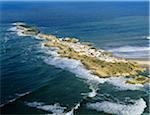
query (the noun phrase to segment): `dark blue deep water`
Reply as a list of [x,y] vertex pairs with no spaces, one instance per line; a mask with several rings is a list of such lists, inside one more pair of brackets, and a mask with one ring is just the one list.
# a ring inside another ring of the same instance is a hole
[[[148,98],[149,94],[148,89],[146,86],[139,88],[139,86],[131,87],[129,88],[119,84],[120,80],[114,83],[110,82],[100,83],[97,81],[82,79],[82,75],[86,78],[87,74],[79,74],[84,71],[77,71],[81,69],[76,62],[53,61],[53,59],[48,51],[54,49],[45,49],[41,47],[42,40],[29,37],[18,36],[16,32],[12,31],[13,23],[21,21],[39,28],[41,32],[46,33],[53,34],[60,37],[75,37],[81,40],[81,41],[92,42],[94,46],[113,52],[117,56],[131,58],[148,58],[149,54],[149,50],[148,13],[148,2],[0,2],[1,14],[0,25],[1,29],[0,34],[0,43],[1,53],[0,57],[1,65],[1,105],[3,114],[44,114],[53,113],[57,115],[63,115],[68,112],[72,113],[73,109],[75,115],[107,115],[108,113],[122,115],[138,115],[143,113],[146,115],[149,113]],[[92,97],[87,97],[92,90],[92,94],[97,93],[97,95]],[[96,105],[91,107],[87,106],[93,103]],[[74,108],[78,103],[81,107]],[[119,111],[126,111],[127,113],[122,113]]]

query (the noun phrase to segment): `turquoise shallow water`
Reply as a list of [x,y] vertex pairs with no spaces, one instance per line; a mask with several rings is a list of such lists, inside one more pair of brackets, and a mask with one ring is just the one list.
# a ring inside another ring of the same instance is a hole
[[[76,2],[77,3],[71,2],[2,2],[1,7],[2,14],[0,38],[1,46],[1,106],[3,106],[1,109],[3,114],[40,114],[69,112],[71,113],[74,108],[74,114],[81,115],[94,114],[107,115],[108,113],[115,114],[126,114],[124,113],[118,113],[123,110],[133,115],[141,113],[149,114],[148,105],[148,98],[149,94],[147,86],[141,88],[137,86],[133,87],[124,86],[122,83],[123,79],[120,79],[116,82],[113,80],[103,83],[103,80],[89,80],[91,75],[81,66],[79,62],[72,60],[57,59],[55,55],[55,49],[46,49],[41,46],[42,40],[29,37],[18,36],[12,29],[12,23],[22,21],[38,27],[44,33],[48,33],[63,37],[74,37],[78,38],[82,41],[92,42],[94,46],[108,50],[119,56],[134,58],[148,58],[148,46],[149,40],[147,39],[148,33],[148,2],[92,2],[88,3]],[[88,107],[92,103],[98,106]],[[80,104],[80,107],[74,107]],[[146,75],[148,75],[147,71]]]

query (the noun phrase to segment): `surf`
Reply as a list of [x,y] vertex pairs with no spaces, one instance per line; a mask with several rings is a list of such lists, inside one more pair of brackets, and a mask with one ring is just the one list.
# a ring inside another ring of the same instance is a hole
[[139,46],[141,47],[133,46],[121,46],[123,47],[113,48],[109,49],[109,51],[114,52],[134,52],[141,51],[139,52],[144,51],[149,51],[150,49],[149,47],[143,47]]
[[[46,104],[42,102],[38,102],[34,101],[36,102],[25,102],[26,105],[30,107],[34,108],[48,112],[50,112],[55,115],[74,115],[74,110],[78,109],[80,107],[80,103],[77,104],[69,111],[68,112],[66,111],[67,107],[62,106],[58,103],[52,104],[53,105]],[[49,115],[48,113],[47,115]]]
[[98,111],[102,111],[107,113],[111,113],[112,115],[112,113],[118,115],[141,115],[144,111],[144,110],[146,107],[146,103],[143,98],[141,98],[139,99],[134,101],[134,104],[122,104],[113,102],[105,101],[93,103],[89,103],[87,104],[87,108],[90,109]]
[[[92,74],[90,70],[87,70],[84,66],[80,61],[81,60],[77,60],[65,58],[60,57],[58,53],[57,54],[57,50],[52,50],[49,48],[47,48],[42,45],[41,44],[42,51],[44,51],[47,56],[45,56],[41,57],[46,64],[52,65],[58,68],[64,69],[69,71],[77,75],[75,76],[78,77],[82,79],[87,80],[87,83],[93,82],[102,84],[107,82],[108,83],[109,83],[121,90],[139,90],[145,87],[143,86],[145,85],[139,84],[134,85],[132,84],[126,84],[125,81],[129,79],[127,78],[126,78],[119,76],[121,77],[116,77],[114,76],[110,78],[101,78],[97,76]],[[89,95],[93,94],[92,95],[94,94],[95,96],[96,92],[94,91]]]
[[8,104],[14,102],[22,97],[23,97],[31,93],[30,91],[27,92],[19,94],[21,93],[17,93],[14,95],[18,96],[14,98],[9,100],[5,103],[0,105],[0,107],[3,107]]

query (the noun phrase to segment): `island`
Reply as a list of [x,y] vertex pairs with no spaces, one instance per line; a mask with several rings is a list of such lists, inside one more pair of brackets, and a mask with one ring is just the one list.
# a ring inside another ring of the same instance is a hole
[[36,28],[23,23],[16,23],[17,30],[24,34],[28,36],[36,36],[46,40],[46,42],[42,44],[46,47],[56,47],[60,50],[58,50],[58,54],[62,57],[65,57],[71,59],[80,60],[86,69],[90,70],[92,74],[96,75],[101,78],[118,77],[127,77],[132,78],[126,81],[127,84],[144,84],[148,82],[149,82],[149,78],[145,76],[139,76],[139,72],[140,73],[145,71],[145,69],[142,65],[135,62],[135,61],[124,59],[125,58],[115,57],[111,52],[105,51],[105,50],[93,47],[91,43],[80,42],[78,39],[74,38],[60,38],[56,36],[52,35],[44,34],[42,33],[37,29]]

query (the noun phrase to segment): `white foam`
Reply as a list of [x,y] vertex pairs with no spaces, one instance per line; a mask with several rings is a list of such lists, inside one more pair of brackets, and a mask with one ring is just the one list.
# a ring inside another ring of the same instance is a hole
[[95,97],[97,95],[98,85],[97,83],[87,83],[90,85],[89,88],[91,91],[92,92],[89,92],[87,96],[91,98]]
[[[101,78],[97,76],[92,74],[90,70],[87,70],[81,62],[80,60],[77,60],[65,58],[59,57],[59,54],[57,53],[58,49],[53,50],[55,49],[54,48],[50,49],[52,48],[46,48],[46,47],[42,45],[41,47],[45,53],[49,55],[49,56],[44,57],[44,62],[48,64],[53,65],[56,67],[63,69],[65,69],[75,74],[76,74],[76,76],[80,78],[85,79],[86,79],[88,83],[89,82],[88,84],[94,81],[95,83],[93,84],[99,83],[103,83],[107,82],[117,87],[118,89],[123,90],[139,90],[143,88],[144,86],[145,85],[139,84],[129,84],[125,83],[128,78],[122,77],[121,76],[119,77],[102,78]],[[92,97],[96,96],[97,92],[97,89],[93,88],[92,89],[90,85],[90,89],[93,90],[87,94],[89,96],[87,97]]]
[[93,103],[89,103],[87,104],[87,108],[98,111],[102,111],[108,113],[120,115],[141,115],[144,111],[144,110],[146,107],[146,103],[142,98],[140,99],[135,101],[134,104],[127,104],[129,105],[117,103],[106,101]]
[[24,31],[16,28],[18,27],[12,27],[7,30],[9,31],[16,32],[18,36],[28,36],[22,33]]
[[86,69],[85,68],[79,60],[70,59],[66,58],[56,57],[47,57],[43,60],[48,64],[53,65],[56,67],[68,70],[73,73],[77,75],[77,77],[79,77],[85,79],[98,81],[100,83],[105,83],[103,82],[107,81],[107,79],[101,78],[97,77],[99,76],[93,75],[92,75],[90,71]]
[[[92,91],[90,92],[86,93],[82,93],[80,94],[86,97],[84,98],[88,97],[92,98],[96,96],[97,94],[98,87],[96,88],[95,88],[91,85],[90,84],[89,89]],[[88,82],[87,83],[88,85]]]
[[27,36],[29,35],[23,34],[21,30],[18,30],[16,31],[18,36]]
[[51,112],[54,114],[61,115],[63,114],[65,109],[67,108],[65,107],[61,107],[59,103],[57,103],[53,105],[47,105],[41,102],[26,102],[26,106],[27,105],[30,107],[36,108],[44,111]]
[[[63,69],[65,69],[77,75],[75,76],[83,79],[86,79],[88,83],[89,82],[90,83],[94,81],[96,83],[94,84],[99,83],[103,83],[107,82],[115,86],[121,90],[138,90],[144,87],[144,85],[140,84],[134,85],[136,84],[127,84],[125,83],[128,78],[120,77],[101,78],[97,76],[92,74],[90,70],[87,70],[81,62],[80,60],[77,60],[65,58],[59,57],[58,53],[57,55],[57,50],[53,50],[48,49],[44,50],[49,56],[44,57],[44,62],[48,64],[53,65],[56,67]],[[93,91],[87,94],[90,96],[88,97],[92,97],[96,96],[97,93],[96,92],[97,89],[93,89],[89,88]]]
[[131,52],[144,51],[150,51],[150,48],[148,47],[143,47],[129,46],[124,46],[122,47],[121,47],[109,49],[110,52]]
[[20,25],[25,25],[25,23],[21,22],[15,22],[17,23],[12,23],[13,26]]
[[145,86],[141,84],[128,84],[125,82],[129,79],[128,78],[122,77],[112,77],[110,78],[109,79],[107,82],[117,87],[118,89],[123,90],[139,90],[143,88]]
[[40,40],[45,40],[37,35],[35,36],[34,37],[34,38]]
[[98,76],[94,75],[92,75],[90,70],[87,70],[81,62],[80,60],[71,59],[65,58],[60,57],[58,53],[57,54],[58,49],[55,49],[55,51],[53,47],[52,50],[50,48],[46,48],[43,46],[41,46],[41,47],[45,53],[49,55],[50,56],[44,57],[44,62],[48,64],[53,65],[56,67],[63,69],[65,69],[75,74],[77,75],[75,76],[85,79],[90,80],[94,81],[93,80],[100,83],[103,83],[107,81],[107,79],[103,78],[99,78]]
[[38,102],[34,101],[36,102],[25,102],[27,106],[28,105],[30,107],[31,107],[45,111],[50,112],[52,112],[52,115],[74,115],[74,110],[78,109],[80,107],[80,103],[79,103],[68,112],[66,112],[64,111],[68,108],[64,107],[61,107],[59,103],[55,103],[54,105],[46,105],[46,104],[42,102]]
[[17,27],[12,27],[7,30],[10,31],[16,32],[17,31]]
[[67,115],[74,115],[74,109],[72,109],[72,110],[64,114]]
[[[71,72],[76,74],[77,76],[78,77],[89,80],[89,81],[93,81],[93,80],[99,83],[103,83],[107,82],[117,87],[121,90],[138,90],[144,87],[144,85],[140,84],[134,85],[136,84],[129,84],[125,83],[128,79],[123,77],[119,77],[103,78],[99,78],[98,76],[94,75],[92,75],[90,71],[84,68],[84,67],[79,60],[67,59],[68,58],[52,57],[54,58],[48,57],[50,58],[45,58],[44,62],[45,61],[48,64],[56,66],[56,67],[68,70]],[[96,94],[96,89],[92,89],[92,92],[89,93],[89,97],[94,97]]]
[[15,98],[11,100],[10,99],[8,103],[14,102],[15,101],[21,97],[22,97],[29,94],[31,92],[24,92],[26,93],[22,93],[20,94],[16,93],[17,96],[19,96]]
[[44,49],[40,52],[45,52],[43,53],[50,55],[48,56],[57,57],[59,56],[58,52],[57,54],[58,48],[50,47],[45,47],[42,43],[41,48]]
[[88,97],[95,97],[97,94],[96,90],[93,89],[92,92],[89,92]]
[[75,107],[68,112],[65,113],[65,115],[74,115],[74,110],[76,110],[80,107],[80,103],[78,103]]
[[129,58],[147,58],[149,55],[150,47],[146,46],[148,47],[140,46],[124,46],[120,47],[108,49],[108,51],[113,52],[116,56],[120,57]]
[[16,93],[17,96],[21,97],[26,95],[30,93],[31,92],[26,92],[24,93]]
[[17,97],[8,101],[7,103],[3,104],[0,105],[0,107],[2,107],[9,103],[11,103],[24,96],[29,94],[31,92],[24,92],[26,93],[22,93],[20,94],[16,93],[16,95]]
[[[7,43],[10,39],[11,38],[7,37],[7,34],[4,38],[4,42]],[[5,47],[5,46],[4,45],[4,47]]]
[[148,39],[150,39],[150,36],[145,37]]

